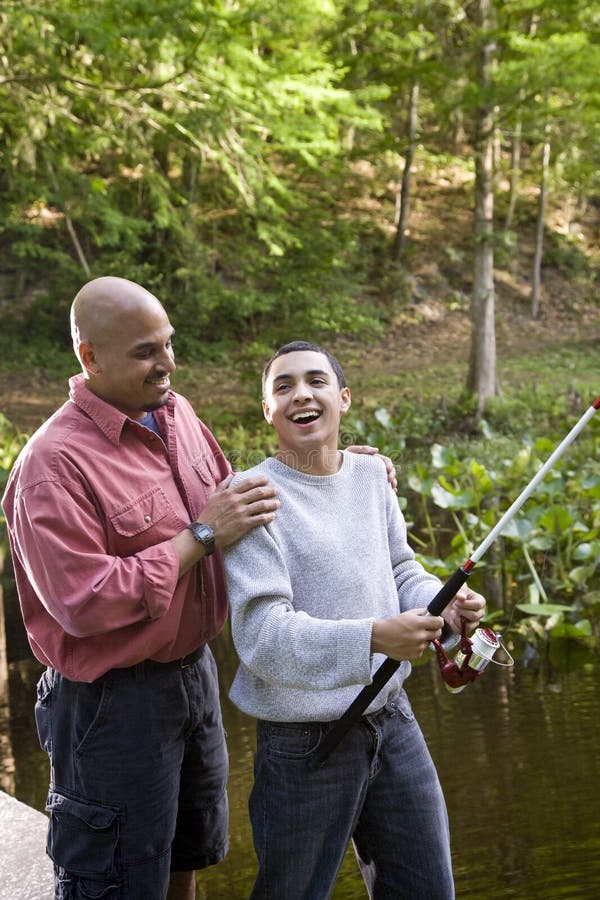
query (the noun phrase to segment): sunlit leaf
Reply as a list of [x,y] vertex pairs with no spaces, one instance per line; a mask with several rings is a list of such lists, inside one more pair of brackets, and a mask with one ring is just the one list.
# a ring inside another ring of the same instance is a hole
[[429,494],[433,483],[433,479],[420,477],[420,474],[412,473],[407,480],[408,486],[414,491],[421,494]]
[[472,492],[464,492],[455,494],[443,487],[438,483],[432,486],[431,493],[432,498],[437,506],[443,509],[458,509],[467,507],[473,501]]
[[517,453],[512,462],[513,472],[522,473],[526,469],[530,462],[531,458],[531,446],[525,446]]
[[584,585],[594,573],[595,567],[593,566],[580,566],[572,568],[569,572],[569,580],[578,586]]
[[520,518],[514,518],[508,522],[502,530],[502,536],[512,538],[517,540],[524,541],[530,536],[534,529],[534,524],[528,519],[524,517]]
[[582,561],[588,559],[599,552],[599,548],[596,544],[584,542],[578,545],[574,550],[572,556],[574,560]]
[[543,603],[539,603],[535,604],[516,604],[516,609],[528,615],[543,616],[550,616],[562,613],[567,613],[571,611],[571,607],[567,605]]
[[375,418],[384,429],[389,429],[392,425],[392,419],[389,413],[386,409],[381,407],[375,410],[373,414]]
[[431,447],[431,459],[435,468],[444,468],[448,463],[448,452],[446,447],[440,444],[436,443]]
[[551,535],[542,535],[537,535],[531,538],[529,545],[530,549],[544,552],[553,550],[554,542]]

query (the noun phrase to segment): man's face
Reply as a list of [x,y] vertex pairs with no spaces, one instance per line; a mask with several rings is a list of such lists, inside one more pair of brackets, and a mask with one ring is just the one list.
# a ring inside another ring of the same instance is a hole
[[315,351],[296,351],[279,356],[273,361],[267,379],[263,404],[265,418],[277,431],[280,450],[302,452],[324,447],[333,449],[337,447],[340,417],[350,407],[350,392],[348,388],[340,388],[337,378],[326,355]]
[[174,331],[165,312],[158,302],[150,302],[120,317],[109,338],[103,337],[100,341],[90,343],[91,355],[86,362],[89,389],[122,412],[134,419],[142,419],[145,413],[157,409],[166,404],[170,385],[170,374],[176,369],[172,341]]

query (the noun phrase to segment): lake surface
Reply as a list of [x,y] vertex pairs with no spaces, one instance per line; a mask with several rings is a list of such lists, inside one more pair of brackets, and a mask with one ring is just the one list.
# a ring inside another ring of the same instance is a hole
[[[600,896],[600,718],[599,667],[596,663],[562,676],[545,667],[526,668],[520,661],[512,670],[490,665],[483,676],[457,696],[447,693],[432,659],[414,670],[406,687],[436,763],[445,792],[451,824],[457,900],[590,900]],[[42,669],[29,652],[15,604],[14,588],[4,575],[8,662],[0,676],[0,787],[37,809],[43,810],[48,781],[48,763],[37,742],[33,716],[35,684]],[[254,722],[235,709],[225,696],[235,670],[235,657],[226,633],[213,646],[221,674],[224,716],[230,751],[231,850],[225,862],[199,875],[198,897],[214,900],[244,900],[248,895],[256,868],[245,807],[251,784],[254,741]],[[335,900],[361,900],[367,895],[349,850],[334,895]]]

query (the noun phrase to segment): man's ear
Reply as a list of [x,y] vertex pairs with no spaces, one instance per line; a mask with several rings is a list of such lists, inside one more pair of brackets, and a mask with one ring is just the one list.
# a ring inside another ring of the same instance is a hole
[[340,398],[341,396],[341,415],[345,414],[349,409],[351,405],[351,393],[349,387],[344,387],[341,391]]
[[82,366],[90,375],[97,375],[101,371],[96,359],[92,344],[88,342],[81,342],[79,346],[79,358]]
[[263,414],[266,421],[271,425],[273,424],[272,420],[272,416],[267,402],[263,398],[262,403]]

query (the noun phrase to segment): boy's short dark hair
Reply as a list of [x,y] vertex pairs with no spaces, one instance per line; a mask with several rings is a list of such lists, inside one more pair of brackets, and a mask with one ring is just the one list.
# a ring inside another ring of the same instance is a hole
[[265,366],[262,375],[262,383],[263,397],[265,393],[266,384],[272,363],[279,357],[294,352],[311,351],[323,354],[329,362],[337,378],[340,389],[346,387],[346,381],[344,373],[340,364],[336,357],[323,347],[314,343],[302,340],[295,340],[284,345],[275,351]]

